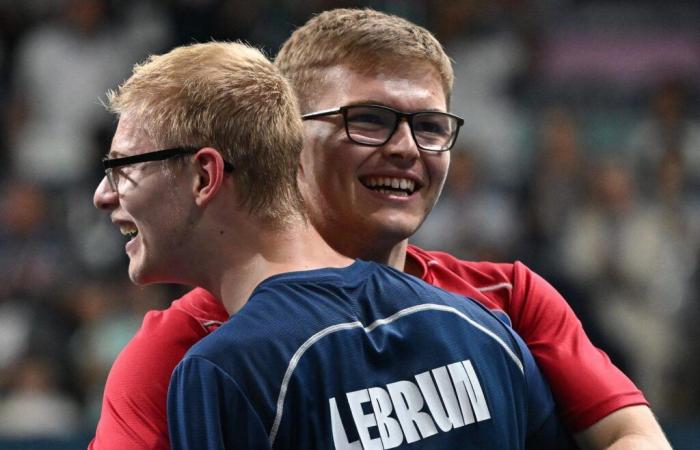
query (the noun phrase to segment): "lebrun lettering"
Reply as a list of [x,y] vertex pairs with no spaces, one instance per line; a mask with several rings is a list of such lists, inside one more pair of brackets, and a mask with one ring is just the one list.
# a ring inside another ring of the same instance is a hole
[[[464,360],[417,374],[413,380],[402,380],[390,383],[385,388],[376,386],[350,392],[345,394],[352,417],[353,425],[360,439],[350,443],[334,396],[329,400],[334,447],[340,450],[367,450],[396,448],[404,442],[411,443],[428,438],[440,432],[448,432],[466,425],[491,419],[490,411],[478,377],[470,360]],[[371,412],[367,409],[362,405],[371,404]]]

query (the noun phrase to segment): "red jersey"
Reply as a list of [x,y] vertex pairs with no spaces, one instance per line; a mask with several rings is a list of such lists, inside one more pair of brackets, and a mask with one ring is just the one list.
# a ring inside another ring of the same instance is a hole
[[189,348],[228,318],[228,313],[217,299],[204,289],[196,288],[174,302],[165,311],[151,311],[146,314],[141,327],[115,360],[106,381],[100,418],[94,438],[89,445],[88,450],[124,450],[169,449],[166,407],[167,391],[172,372]]
[[[643,395],[627,377],[611,363],[606,354],[591,344],[574,313],[559,293],[548,283],[521,263],[507,264],[461,261],[446,253],[426,251],[409,245],[407,258],[422,268],[422,279],[443,289],[473,298],[491,309],[505,313],[532,352],[551,387],[562,419],[572,432],[581,431],[621,407],[647,404]],[[205,291],[197,288],[175,301],[167,310],[148,313],[140,330],[124,349],[113,365],[106,383],[102,411],[95,438],[90,445],[89,450],[169,449],[166,410],[167,389],[172,371],[188,349],[228,317],[221,303]]]
[[521,263],[508,264],[502,263],[462,261],[446,253],[426,251],[414,246],[409,246],[408,257],[422,268],[421,278],[425,281],[448,291],[465,295],[481,303],[492,310],[504,312],[510,319],[512,327],[523,339],[533,354],[553,393],[561,418],[570,431],[574,433],[585,429],[611,413],[625,406],[649,405],[642,393],[627,376],[614,366],[607,355],[591,343],[573,311],[561,295],[545,280]]

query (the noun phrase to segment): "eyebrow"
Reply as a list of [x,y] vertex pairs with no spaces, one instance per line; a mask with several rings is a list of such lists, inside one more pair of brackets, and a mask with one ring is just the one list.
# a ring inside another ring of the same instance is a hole
[[118,151],[114,151],[110,150],[105,154],[103,159],[110,159],[119,158],[125,156],[127,156],[126,155]]
[[[382,106],[401,111],[405,111],[389,104],[382,102],[374,100],[356,100],[358,101],[353,101],[346,104],[345,106],[370,106],[374,105],[378,106]],[[444,111],[437,108],[427,108],[423,109],[415,110],[415,112],[436,112],[445,113],[449,111]]]

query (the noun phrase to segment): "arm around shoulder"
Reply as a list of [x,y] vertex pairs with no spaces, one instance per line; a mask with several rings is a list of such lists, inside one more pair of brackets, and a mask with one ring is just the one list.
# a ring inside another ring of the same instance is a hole
[[592,344],[578,319],[563,297],[545,280],[521,264],[516,264],[509,315],[514,318],[514,328],[523,337],[550,385],[561,416],[570,431],[576,433],[588,429],[614,413],[633,406],[646,406],[647,402],[642,393],[627,376],[616,367],[605,353]]
[[668,450],[672,448],[651,410],[646,405],[637,405],[623,408],[616,411],[603,418],[588,428],[576,434],[575,439],[580,448],[584,450],[604,449],[615,450]]
[[156,450],[166,450],[170,448],[168,441],[166,411],[166,401],[168,385],[172,371],[188,349],[205,334],[201,326],[184,313],[172,309],[165,312],[155,311],[149,312],[144,319],[142,327],[122,351],[112,366],[106,382],[101,413],[95,436],[88,450],[139,450],[145,448]]

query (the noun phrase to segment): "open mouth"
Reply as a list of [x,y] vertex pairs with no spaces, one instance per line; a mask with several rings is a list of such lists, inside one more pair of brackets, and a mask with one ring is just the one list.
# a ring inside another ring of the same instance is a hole
[[120,230],[122,234],[122,235],[126,236],[131,240],[135,238],[138,234],[138,229],[133,225],[128,225],[124,224],[126,225],[120,225]]
[[407,178],[395,177],[384,177],[370,176],[366,177],[360,178],[360,182],[367,188],[383,194],[407,197],[411,195],[418,190],[421,186],[413,180]]

